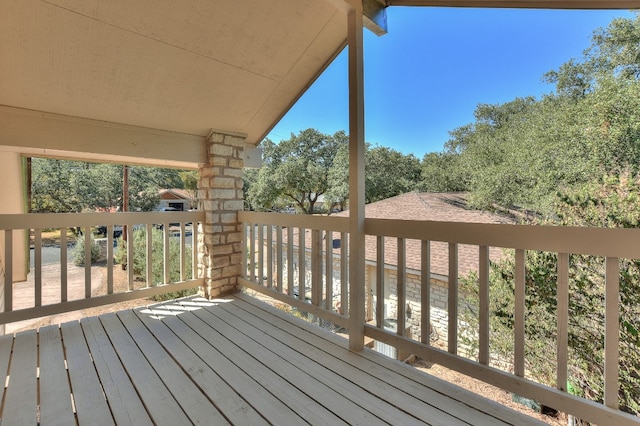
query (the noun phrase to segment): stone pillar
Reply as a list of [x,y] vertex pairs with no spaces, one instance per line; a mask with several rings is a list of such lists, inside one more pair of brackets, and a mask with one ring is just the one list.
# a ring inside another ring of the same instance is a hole
[[204,287],[200,289],[200,295],[209,299],[236,292],[238,284],[238,277],[241,272],[242,258],[242,233],[237,212],[243,209],[243,163],[242,154],[245,141],[243,136],[217,133],[212,133],[206,142],[207,148],[208,164],[201,165],[199,169],[198,192],[199,209],[205,212],[205,222],[198,241],[198,250],[199,276],[205,279]]

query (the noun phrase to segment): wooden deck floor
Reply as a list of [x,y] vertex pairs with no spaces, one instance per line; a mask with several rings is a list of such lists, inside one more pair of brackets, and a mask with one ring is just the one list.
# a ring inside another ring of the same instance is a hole
[[7,371],[6,387],[2,392],[1,425],[58,424],[62,425],[149,424],[181,425],[186,424],[290,425],[299,424],[390,424],[399,425],[420,424],[449,425],[538,424],[535,420],[512,411],[368,350],[358,353],[348,352],[345,340],[240,293],[216,303],[198,299],[189,299],[145,309],[108,314],[71,323],[0,337],[0,371]]

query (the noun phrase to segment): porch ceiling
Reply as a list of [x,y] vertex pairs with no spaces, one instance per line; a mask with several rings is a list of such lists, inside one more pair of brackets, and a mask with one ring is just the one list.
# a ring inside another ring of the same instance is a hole
[[[0,108],[11,107],[180,133],[205,137],[211,129],[247,134],[248,144],[257,144],[346,44],[346,5],[354,0],[244,0],[222,1],[198,0],[110,0],[8,0],[0,5]],[[489,7],[638,7],[638,0],[432,0],[367,0],[393,5],[419,5]],[[16,143],[23,147],[77,150],[76,145],[53,146],[30,140]],[[155,142],[159,146],[174,146],[164,157],[173,157],[185,138],[168,142],[166,138]],[[198,155],[185,155],[183,162],[196,164]],[[10,145],[15,133],[0,139],[0,145]],[[75,142],[91,146],[84,132]],[[46,129],[50,120],[46,117],[36,123]],[[5,121],[15,121],[5,110]],[[191,150],[201,151],[198,143]],[[140,136],[133,131],[132,141]]]
[[257,144],[279,118],[342,48],[346,38],[346,16],[329,2],[313,0],[250,0],[216,1],[205,0],[173,1],[141,0],[134,2],[122,0],[11,0],[0,5],[0,105],[8,106],[197,135],[206,135],[211,128],[246,133],[250,143]]

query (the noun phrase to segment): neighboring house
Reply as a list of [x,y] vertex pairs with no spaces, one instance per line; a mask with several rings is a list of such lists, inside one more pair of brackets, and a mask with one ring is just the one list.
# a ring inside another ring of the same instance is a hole
[[[470,209],[467,204],[466,194],[460,193],[427,193],[411,192],[366,205],[365,214],[366,218],[386,219],[501,224],[516,224],[515,219],[510,216],[483,211]],[[438,339],[447,342],[447,317],[449,261],[449,246],[446,242],[431,241],[431,324]],[[412,337],[419,339],[421,279],[420,241],[407,239],[406,244],[406,298],[409,309],[407,311],[407,325],[412,325]],[[397,238],[385,238],[385,318],[395,318],[397,310]],[[373,297],[368,300],[369,317],[374,318],[376,282],[376,237],[366,236],[366,274],[367,284]],[[458,276],[463,277],[478,270],[479,255],[477,246],[459,245],[458,250]],[[502,250],[491,250],[490,259],[495,262],[501,257]],[[338,215],[348,216],[348,210]]]
[[187,211],[195,207],[196,201],[192,192],[188,190],[176,188],[164,189],[159,190],[159,196],[160,200],[158,205],[157,210],[170,209],[174,209],[178,211]]

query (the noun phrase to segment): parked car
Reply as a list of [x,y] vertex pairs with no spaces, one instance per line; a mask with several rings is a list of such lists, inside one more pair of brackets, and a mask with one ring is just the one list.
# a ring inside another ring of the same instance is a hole
[[[164,212],[174,212],[181,211],[177,209],[172,207],[167,207],[159,209],[159,211]],[[180,226],[180,223],[169,223],[169,226]],[[163,229],[163,224],[158,224],[155,226],[159,229]]]
[[[107,226],[105,225],[101,225],[96,227],[96,233],[101,236],[106,237],[107,235]],[[118,238],[122,236],[122,226],[120,225],[114,225],[113,230],[113,238]]]

